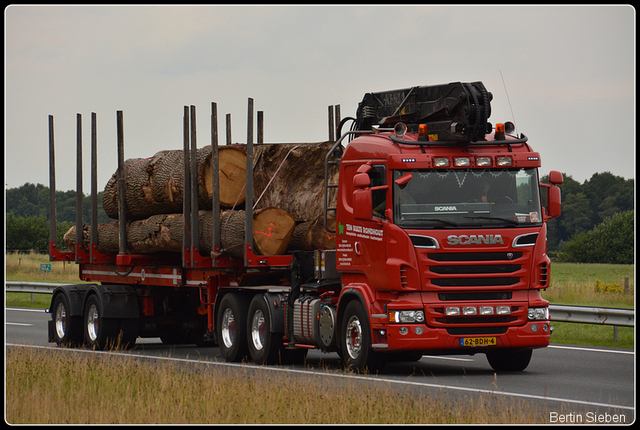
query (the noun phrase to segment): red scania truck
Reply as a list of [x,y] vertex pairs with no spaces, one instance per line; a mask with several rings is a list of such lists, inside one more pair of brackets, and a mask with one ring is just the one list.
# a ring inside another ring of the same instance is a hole
[[[116,344],[133,346],[137,337],[159,337],[165,342],[195,343],[200,346],[217,346],[227,362],[249,358],[262,365],[302,359],[310,348],[340,354],[346,366],[359,371],[377,368],[389,360],[417,361],[423,354],[486,354],[491,367],[498,371],[518,371],[527,368],[533,349],[548,346],[551,331],[548,305],[539,292],[549,286],[550,260],[547,255],[546,220],[560,215],[560,172],[550,171],[549,184],[539,183],[540,155],[529,146],[526,135],[514,136],[512,123],[489,124],[491,95],[481,82],[455,83],[365,94],[354,118],[344,118],[335,128],[339,137],[325,158],[325,173],[333,163],[339,165],[339,181],[333,184],[325,174],[324,222],[335,215],[336,231],[325,225],[328,232],[335,235],[335,249],[291,252],[285,255],[256,256],[250,234],[244,241],[244,259],[229,259],[219,247],[219,226],[214,227],[214,252],[203,257],[185,233],[182,256],[132,255],[126,249],[125,230],[121,221],[119,254],[100,254],[96,248],[97,236],[92,236],[88,253],[83,249],[81,236],[72,252],[58,252],[55,242],[55,200],[52,204],[51,260],[71,260],[79,263],[82,284],[61,286],[54,291],[50,309],[49,342],[103,348]],[[251,231],[253,124],[250,98],[247,144],[247,231]],[[195,185],[185,192],[184,218],[187,232],[197,228],[197,198],[188,199],[186,194],[198,195]],[[189,151],[188,110],[185,106],[185,161],[185,179],[195,168],[195,138]],[[53,159],[53,121],[50,116],[51,192],[55,196],[55,174]],[[213,193],[214,223],[220,208]],[[217,119],[212,103],[212,137]],[[119,122],[119,157],[122,165],[121,130]],[[213,158],[217,153],[217,138],[212,138]],[[342,127],[351,120],[351,129],[342,134]],[[337,188],[335,207],[329,196]],[[80,210],[76,225],[83,225]]]

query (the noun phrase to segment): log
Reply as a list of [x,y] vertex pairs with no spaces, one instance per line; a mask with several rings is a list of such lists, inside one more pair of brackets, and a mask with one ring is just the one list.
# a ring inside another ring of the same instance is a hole
[[[333,142],[297,144],[261,144],[254,147],[254,194],[255,209],[277,207],[292,215],[297,222],[314,220],[323,214],[324,194],[324,159]],[[127,221],[140,220],[158,214],[182,213],[184,182],[183,150],[164,150],[147,159],[138,158],[125,160]],[[246,163],[246,144],[219,145],[219,177],[220,203],[222,208],[242,207],[245,197]],[[208,210],[212,208],[211,145],[198,149],[197,156],[198,199],[199,209]],[[103,207],[109,218],[118,219],[117,171],[106,184],[103,196]],[[338,166],[331,164],[329,181],[336,184],[339,172]],[[329,195],[329,206],[335,206],[336,190],[331,188]]]
[[[300,223],[295,228],[287,250],[292,251],[309,251],[329,249],[335,249],[336,237],[336,233],[329,233],[324,226],[324,217],[320,215],[317,219]],[[331,216],[328,222],[329,228],[335,231],[335,217]]]
[[[255,149],[254,186],[254,200],[257,209],[267,207],[277,207],[283,210],[293,217],[297,222],[315,220],[324,214],[324,164],[326,156],[334,142],[321,142],[319,143],[287,144],[268,144],[256,145]],[[336,165],[329,165],[329,183],[337,183],[340,168]],[[335,206],[337,189],[331,188],[329,195],[329,206]]]
[[[144,159],[138,158],[125,160],[125,171],[126,213],[128,221],[145,219],[157,214],[170,214],[182,212],[184,184],[184,150],[165,150],[157,153],[152,157]],[[219,183],[221,207],[230,208],[245,201],[244,189],[246,174],[246,150],[244,145],[227,145],[219,147]],[[212,204],[211,145],[197,149],[198,204],[200,209],[211,210]],[[118,172],[116,171],[106,184],[103,195],[103,207],[109,218],[118,219]]]
[[[158,214],[145,219],[127,222],[127,252],[134,254],[148,254],[160,252],[181,252],[184,224],[182,214]],[[282,210],[275,208],[265,208],[254,212],[254,252],[259,255],[280,255],[285,253],[295,227],[295,220]],[[227,254],[233,257],[243,257],[245,215],[244,211],[226,211],[221,214],[221,244]],[[118,221],[98,225],[98,251],[102,253],[117,253],[119,250]],[[212,249],[212,232],[213,224],[211,211],[199,211],[199,250],[204,255],[208,255]],[[75,225],[64,236],[65,243],[70,250],[75,248]],[[88,252],[90,240],[90,226],[83,226],[83,248]]]

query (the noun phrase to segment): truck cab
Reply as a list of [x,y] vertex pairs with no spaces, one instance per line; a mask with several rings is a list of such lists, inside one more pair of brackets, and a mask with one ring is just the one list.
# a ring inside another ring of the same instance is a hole
[[[528,145],[526,136],[515,137],[505,133],[505,124],[474,127],[492,131],[473,138],[449,131],[465,127],[458,116],[456,125],[443,128],[441,120],[431,132],[428,118],[422,123],[396,123],[393,129],[384,127],[385,118],[374,133],[352,139],[342,155],[337,203],[336,269],[342,276],[343,289],[340,303],[354,299],[369,318],[371,337],[344,330],[344,349],[358,351],[370,349],[368,358],[355,354],[351,357],[356,366],[394,351],[436,354],[465,354],[486,353],[490,363],[496,370],[522,370],[528,365],[532,349],[548,346],[551,331],[547,301],[541,297],[540,290],[549,287],[549,258],[546,253],[546,220],[559,214],[560,191],[555,185],[562,182],[561,174],[553,171],[547,208],[542,207],[538,172],[542,157]],[[379,93],[375,100],[386,100]],[[408,98],[401,94],[395,100]]]

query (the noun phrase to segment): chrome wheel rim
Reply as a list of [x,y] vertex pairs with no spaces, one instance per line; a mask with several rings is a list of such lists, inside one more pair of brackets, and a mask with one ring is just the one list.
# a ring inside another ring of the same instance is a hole
[[66,332],[66,311],[65,307],[63,303],[59,303],[56,309],[55,316],[55,328],[58,339],[64,339]]
[[263,349],[265,344],[266,336],[266,323],[265,319],[264,314],[259,308],[253,315],[252,321],[251,332],[251,336],[254,348],[259,351]]
[[94,342],[98,339],[99,323],[99,315],[97,307],[95,304],[91,304],[88,310],[87,323],[87,333],[90,341]]
[[228,308],[223,312],[221,328],[222,339],[223,343],[226,348],[230,348],[233,346],[235,339],[235,332],[236,328],[235,323],[235,317],[232,310]]
[[351,316],[347,323],[346,330],[346,348],[350,358],[353,359],[357,359],[360,354],[362,346],[362,335],[363,333],[361,324],[359,320],[356,316]]

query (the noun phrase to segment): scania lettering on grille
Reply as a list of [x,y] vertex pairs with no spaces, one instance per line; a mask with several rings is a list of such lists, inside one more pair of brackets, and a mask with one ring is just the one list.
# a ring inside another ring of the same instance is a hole
[[447,238],[448,242],[446,243],[451,246],[460,245],[489,245],[504,244],[503,240],[500,234],[495,235],[449,235]]

